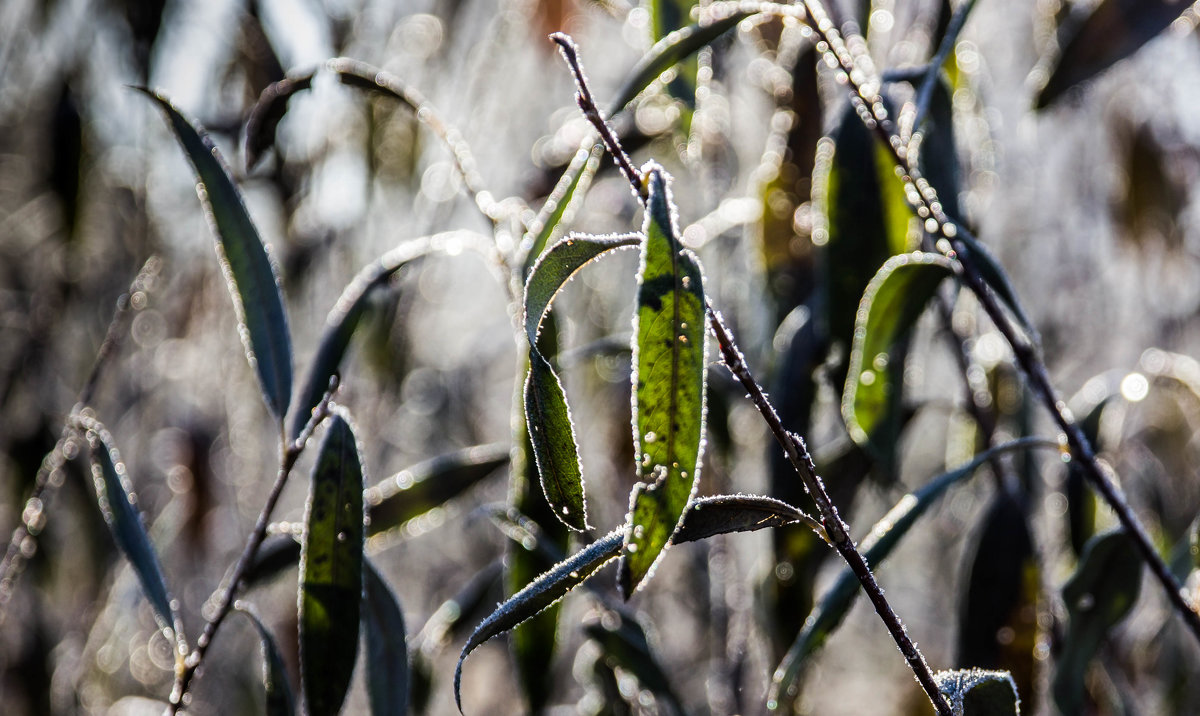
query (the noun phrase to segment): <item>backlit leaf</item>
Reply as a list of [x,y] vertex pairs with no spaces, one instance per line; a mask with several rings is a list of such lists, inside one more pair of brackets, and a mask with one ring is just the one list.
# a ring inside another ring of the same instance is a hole
[[394,593],[370,563],[364,562],[365,609],[363,626],[366,632],[366,684],[372,716],[402,716],[408,713],[409,665],[405,625],[402,612]]
[[629,531],[626,536],[618,576],[621,591],[627,599],[651,572],[670,544],[698,483],[703,447],[707,355],[706,350],[706,310],[701,269],[697,258],[680,243],[674,204],[669,189],[669,175],[653,163],[643,170],[649,191],[643,232],[645,236],[638,275],[638,295],[634,325],[632,390],[635,457],[639,481],[631,493]]
[[1067,632],[1057,659],[1052,688],[1055,703],[1063,713],[1079,713],[1083,710],[1086,677],[1089,664],[1113,627],[1132,609],[1140,593],[1142,566],[1142,559],[1133,540],[1122,529],[1096,535],[1087,543],[1076,571],[1063,587],[1062,596],[1069,615]]
[[943,279],[953,275],[949,259],[929,252],[897,255],[886,262],[867,287],[859,306],[851,355],[842,404],[842,413],[851,437],[859,444],[885,455],[890,454],[899,435],[902,376],[894,348],[914,325]]
[[268,409],[280,422],[288,411],[292,388],[292,345],[276,270],[249,216],[242,198],[220,153],[204,131],[193,126],[164,96],[139,87],[161,107],[198,176],[198,191],[218,240],[218,254],[234,303],[240,326],[240,332],[250,363],[256,368]]
[[354,433],[345,415],[338,411],[330,420],[313,472],[305,518],[305,530],[300,563],[299,605],[301,677],[307,713],[319,716],[337,714],[347,693],[357,654],[360,614],[363,591],[363,558],[364,524],[362,465]]
[[298,76],[284,78],[267,86],[260,94],[259,98],[251,109],[244,126],[244,143],[245,165],[247,172],[254,167],[268,148],[274,143],[276,130],[285,113],[291,97],[298,91],[311,89],[314,73],[309,72]]
[[524,409],[530,438],[543,491],[556,517],[571,529],[582,530],[587,527],[586,504],[582,474],[573,424],[563,388],[549,361],[539,350],[538,337],[543,320],[555,295],[573,274],[593,259],[611,250],[638,245],[640,237],[633,235],[601,237],[571,235],[548,250],[533,267],[526,282],[524,323],[529,350],[530,370],[524,386]]

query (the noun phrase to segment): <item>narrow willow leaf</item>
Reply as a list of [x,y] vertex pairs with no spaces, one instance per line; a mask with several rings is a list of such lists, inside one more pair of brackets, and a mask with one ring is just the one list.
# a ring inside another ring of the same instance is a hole
[[198,176],[198,191],[218,240],[218,254],[234,303],[240,326],[240,332],[250,363],[256,368],[268,409],[281,422],[288,411],[292,388],[292,345],[276,270],[249,216],[241,196],[221,155],[204,131],[193,126],[165,97],[144,88],[138,88],[160,105]]
[[626,536],[617,581],[627,599],[649,576],[671,542],[698,483],[704,443],[705,396],[707,379],[706,312],[702,274],[697,258],[681,245],[668,174],[654,163],[642,169],[648,185],[637,304],[634,319],[633,370],[632,380],[635,457],[639,481],[631,493],[629,531]]
[[364,525],[362,465],[354,433],[344,414],[339,411],[331,419],[314,468],[305,518],[305,530],[300,563],[299,605],[301,677],[307,713],[317,716],[338,714],[348,689],[357,655],[360,614],[363,590],[363,555]]
[[822,529],[817,522],[797,508],[774,498],[755,495],[723,495],[696,499],[686,513],[682,524],[675,536],[674,541],[680,543],[702,540],[715,535],[756,530],[799,523],[806,524],[820,533]]
[[433,458],[403,471],[366,490],[364,497],[367,507],[368,523],[367,536],[373,536],[401,526],[410,520],[446,503],[493,474],[511,461],[510,448],[503,443],[477,446]]
[[366,683],[372,716],[402,716],[408,713],[408,702],[410,677],[405,625],[402,612],[395,595],[370,562],[364,562],[365,609],[363,626],[366,632]]
[[266,716],[291,716],[296,713],[294,696],[287,677],[287,669],[279,650],[276,640],[255,612],[246,605],[239,603],[234,606],[249,618],[259,635],[261,644],[263,665],[263,681],[266,697]]
[[[970,477],[979,467],[996,456],[1009,452],[1037,447],[1058,450],[1057,442],[1034,438],[1022,438],[985,451],[961,467],[936,477],[914,492],[906,495],[874,526],[860,545],[864,558],[876,569],[924,512],[952,486]],[[777,711],[785,707],[786,701],[794,696],[798,686],[797,679],[807,658],[824,644],[828,637],[840,624],[860,590],[860,583],[848,568],[843,570],[833,585],[825,594],[773,675],[768,696],[768,711]]]
[[[938,78],[933,86],[928,118],[921,130],[921,140],[919,162],[921,173],[935,189],[944,212],[956,221],[963,221],[963,216],[959,201],[961,186],[961,169],[958,157],[953,118],[952,87],[945,78]],[[886,160],[884,166],[890,166],[890,160]]]
[[98,421],[80,418],[80,426],[85,429],[91,457],[91,469],[100,512],[118,547],[135,571],[143,593],[151,605],[160,628],[181,637],[176,631],[177,619],[158,557],[148,537],[135,494],[111,435]]
[[1046,108],[1075,86],[1090,79],[1120,60],[1131,55],[1165,29],[1192,4],[1177,0],[1103,0],[1094,8],[1089,16],[1067,42],[1045,85],[1037,95],[1035,106],[1038,110]]
[[1118,530],[1097,535],[1090,540],[1085,548],[1076,571],[1063,587],[1062,596],[1069,615],[1069,625],[1056,664],[1052,687],[1054,701],[1062,713],[1081,713],[1084,704],[1085,680],[1089,663],[1102,645],[1110,629],[1125,617],[1133,607],[1140,593],[1142,561],[1134,542],[1124,531]]
[[264,89],[247,117],[244,128],[244,139],[245,167],[248,172],[256,165],[266,151],[275,142],[275,132],[287,109],[288,104],[292,96],[299,91],[311,89],[314,73],[309,72],[304,74],[285,78],[269,85]]
[[1018,689],[1010,673],[1003,671],[989,671],[973,668],[964,670],[940,671],[933,675],[939,690],[946,698],[956,716],[1020,716]]
[[1020,301],[1010,278],[996,257],[986,245],[965,233],[960,233],[959,237],[974,261],[982,278],[1010,310],[1034,345],[1040,344],[1040,336]]
[[982,522],[981,529],[971,562],[967,587],[960,599],[961,614],[956,664],[1007,671],[1026,699],[1033,697],[1036,678],[1035,652],[1038,640],[1037,616],[1040,581],[1038,564],[1025,510],[1015,494],[1006,490],[997,493]]
[[528,275],[553,238],[561,233],[561,226],[568,218],[575,200],[585,194],[599,166],[604,153],[604,146],[599,143],[589,146],[587,141],[578,150],[530,226],[524,240],[530,243],[526,254],[523,269],[523,275]]
[[543,320],[554,297],[571,276],[590,261],[606,252],[640,243],[640,237],[633,235],[600,237],[571,235],[546,251],[530,272],[525,288],[525,328],[529,351],[530,370],[524,386],[524,410],[542,488],[555,516],[571,529],[582,530],[588,526],[582,472],[573,424],[563,388],[549,361],[538,348],[538,337]]
[[290,534],[274,534],[264,540],[256,555],[255,560],[243,578],[243,582],[247,587],[256,586],[279,575],[286,570],[297,566],[300,558],[301,546],[297,536]]
[[854,338],[842,404],[842,413],[852,439],[883,454],[890,454],[899,432],[898,410],[902,385],[894,379],[902,378],[892,351],[897,342],[911,329],[943,279],[953,275],[950,260],[930,252],[897,255],[886,262],[867,286],[858,309]]
[[599,646],[602,654],[610,666],[619,668],[634,676],[643,688],[650,691],[660,703],[668,706],[666,713],[681,714],[687,713],[666,672],[653,652],[644,628],[633,618],[616,610],[605,609],[602,615],[591,617],[584,625],[584,634]]
[[390,251],[362,269],[344,290],[327,317],[324,330],[311,364],[292,417],[289,435],[290,441],[297,438],[311,417],[311,413],[328,389],[330,380],[340,369],[340,365],[359,322],[367,307],[369,294],[408,263],[433,253],[459,252],[465,248],[487,255],[492,243],[481,236],[469,232],[453,231],[411,240]]
[[556,602],[616,556],[620,549],[623,530],[617,529],[546,572],[510,598],[478,626],[464,646],[456,667],[454,685],[456,704],[462,713],[462,705],[460,689],[463,663],[473,650],[491,638],[512,628]]

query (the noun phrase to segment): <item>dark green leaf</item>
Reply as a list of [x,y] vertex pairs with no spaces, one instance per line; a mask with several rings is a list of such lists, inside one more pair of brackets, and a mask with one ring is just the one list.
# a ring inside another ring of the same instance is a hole
[[408,713],[409,665],[405,625],[402,612],[395,595],[370,562],[364,562],[365,610],[363,627],[366,631],[366,682],[372,716],[396,715],[401,716]]
[[696,499],[686,513],[683,522],[674,538],[676,544],[702,540],[715,535],[756,530],[799,523],[805,524],[820,531],[818,523],[798,509],[784,502],[769,497],[754,495],[723,495]]
[[243,578],[244,584],[248,587],[257,585],[276,576],[287,569],[297,566],[300,555],[301,547],[296,536],[289,534],[277,534],[266,538],[257,553],[254,562]]
[[1065,714],[1080,713],[1084,704],[1085,682],[1088,665],[1104,641],[1108,633],[1132,608],[1140,593],[1142,560],[1132,539],[1122,530],[1098,534],[1090,540],[1085,548],[1076,571],[1063,587],[1062,596],[1069,615],[1069,623],[1062,650],[1057,659],[1052,691],[1056,705]]
[[989,671],[974,669],[937,672],[934,677],[940,691],[947,699],[956,716],[1020,716],[1018,688],[1007,671]]
[[510,448],[503,444],[477,446],[433,458],[403,471],[366,490],[364,495],[369,521],[366,535],[373,536],[395,528],[447,502],[494,473],[510,462]]
[[132,486],[111,436],[102,424],[92,419],[80,418],[80,426],[85,430],[90,449],[92,474],[100,511],[119,549],[134,569],[144,594],[152,607],[160,628],[175,633],[177,622],[170,595],[158,557],[148,537]]
[[639,480],[632,491],[630,506],[631,523],[626,537],[617,579],[622,592],[627,599],[651,572],[670,544],[698,483],[703,448],[705,397],[707,379],[706,312],[702,274],[697,258],[680,243],[675,207],[670,192],[668,174],[655,164],[645,170],[649,191],[643,232],[645,236],[638,275],[639,289],[634,325],[633,416],[637,473]]
[[166,98],[143,88],[139,88],[161,106],[198,176],[198,190],[218,240],[218,255],[232,295],[241,328],[240,332],[250,361],[256,369],[268,408],[277,419],[282,421],[287,412],[292,390],[292,345],[276,270],[249,216],[241,196],[221,155],[203,130],[194,127]]
[[652,651],[645,631],[636,620],[615,610],[604,610],[602,614],[585,622],[584,633],[600,647],[603,656],[611,666],[619,668],[633,675],[643,687],[651,692],[659,702],[669,706],[668,713],[682,714],[686,712],[665,671]]
[[1048,80],[1036,98],[1036,109],[1045,109],[1073,87],[1093,77],[1120,60],[1132,54],[1170,25],[1182,13],[1190,7],[1190,3],[1179,0],[1103,0],[1068,40]]
[[345,416],[338,411],[331,419],[314,468],[305,519],[305,531],[300,564],[299,605],[301,677],[307,712],[316,716],[336,714],[340,709],[348,688],[356,659],[363,586],[363,560],[364,522],[362,465],[355,436]]
[[263,665],[263,680],[266,697],[266,716],[290,716],[295,713],[295,699],[287,678],[287,669],[274,638],[255,612],[246,605],[240,603],[234,606],[249,618],[258,632],[261,641]]
[[919,161],[921,173],[935,189],[942,207],[946,214],[956,221],[962,222],[963,217],[958,198],[961,187],[961,173],[953,122],[952,89],[945,79],[938,79],[933,87],[928,118],[921,130],[922,137]]
[[247,172],[256,165],[266,150],[274,143],[276,129],[284,115],[291,97],[298,91],[311,89],[314,73],[310,72],[299,76],[285,78],[269,85],[261,92],[259,98],[248,115],[244,128],[244,141],[245,165]]
[[929,253],[913,253],[896,256],[887,261],[868,285],[859,307],[842,406],[842,413],[851,437],[860,445],[869,446],[882,454],[890,454],[899,435],[899,402],[901,397],[902,375],[893,352],[895,346],[914,325],[943,279],[954,274],[949,260],[942,256]]
[[[859,547],[868,563],[877,569],[922,514],[953,485],[971,476],[977,469],[995,456],[1008,452],[1036,447],[1057,449],[1056,442],[1032,438],[1022,438],[985,451],[961,467],[936,477],[914,492],[906,495],[874,526]],[[768,710],[775,711],[783,707],[785,700],[794,696],[801,668],[809,656],[822,646],[847,613],[861,587],[854,574],[848,568],[843,570],[833,585],[825,594],[773,675],[768,696]]]
[[456,667],[454,685],[456,702],[461,713],[462,709],[460,687],[463,662],[473,650],[491,638],[512,628],[556,602],[618,554],[622,540],[622,528],[614,531],[552,568],[511,597],[478,626],[464,646]]
[[573,424],[562,385],[549,362],[538,348],[538,337],[543,319],[554,297],[574,273],[596,257],[615,249],[637,245],[641,239],[635,235],[599,237],[571,235],[546,251],[530,272],[525,288],[525,328],[529,351],[530,370],[524,388],[524,405],[527,424],[542,488],[555,516],[571,529],[582,530],[587,527],[586,503],[582,473]]
[[330,380],[340,369],[340,365],[356,328],[368,305],[368,298],[372,291],[386,281],[402,267],[415,260],[430,254],[466,248],[485,254],[489,251],[491,244],[485,238],[465,232],[449,232],[411,240],[388,252],[361,270],[344,290],[327,317],[324,329],[293,414],[288,439],[295,440],[310,419],[312,410],[316,407],[329,387]]

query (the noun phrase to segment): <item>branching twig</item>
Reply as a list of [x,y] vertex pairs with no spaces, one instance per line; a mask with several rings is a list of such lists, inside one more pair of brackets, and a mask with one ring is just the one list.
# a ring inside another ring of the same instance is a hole
[[[855,546],[846,524],[826,491],[803,439],[797,434],[787,431],[762,389],[754,379],[741,353],[717,312],[708,304],[706,308],[712,330],[717,338],[724,363],[742,384],[787,456],[817,506],[825,536],[847,563],[858,579],[928,697],[941,716],[951,716],[952,710],[938,689],[933,673],[916,645],[909,637],[903,624],[886,599],[863,556]],[[596,127],[606,145],[643,204],[648,200],[643,182],[600,114],[586,83],[573,41],[561,32],[551,36],[559,45],[574,74],[579,89],[577,100],[582,111]]]
[[[851,99],[859,108],[865,123],[877,136],[891,155],[901,180],[913,189],[905,192],[916,213],[925,223],[925,230],[938,238],[938,250],[955,260],[953,264],[960,278],[979,299],[987,314],[1012,348],[1016,361],[1060,430],[1065,434],[1072,458],[1079,462],[1088,481],[1113,510],[1122,526],[1133,539],[1145,561],[1195,638],[1200,642],[1200,615],[1189,602],[1182,588],[1156,550],[1145,528],[1134,514],[1120,489],[1101,465],[1092,446],[1050,380],[1048,370],[1037,349],[1015,325],[982,275],[969,246],[975,239],[945,214],[935,188],[921,176],[896,129],[877,90],[878,81],[863,70],[844,42],[818,0],[804,0],[803,5],[791,6],[768,3],[751,3],[761,12],[798,18],[808,23],[816,33],[826,55],[839,70],[852,91]],[[746,3],[735,3],[728,7],[742,9]]]
[[173,716],[185,705],[186,696],[192,680],[200,666],[215,634],[234,605],[237,593],[247,572],[252,565],[266,535],[272,513],[295,464],[315,429],[329,416],[331,401],[338,387],[337,375],[330,379],[330,386],[320,402],[313,410],[309,421],[293,443],[281,442],[279,471],[242,553],[229,575],[207,601],[216,604],[215,611],[208,619],[201,635],[181,670],[177,673],[166,714]]

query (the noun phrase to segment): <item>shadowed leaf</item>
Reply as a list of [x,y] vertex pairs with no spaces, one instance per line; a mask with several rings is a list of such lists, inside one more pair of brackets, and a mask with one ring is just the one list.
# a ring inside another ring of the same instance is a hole
[[92,475],[100,512],[118,547],[135,571],[143,593],[151,605],[160,628],[175,633],[177,622],[170,596],[158,557],[148,537],[133,489],[111,435],[98,421],[79,417],[79,424],[85,431],[90,450]]
[[1120,60],[1132,54],[1161,32],[1190,7],[1190,3],[1179,0],[1102,0],[1067,42],[1048,80],[1037,96],[1035,104],[1037,109],[1044,109],[1053,103],[1071,88],[1093,77]]
[[218,240],[218,255],[232,296],[241,329],[240,333],[250,362],[256,368],[268,409],[281,422],[287,413],[292,389],[292,345],[276,270],[249,216],[241,196],[221,155],[203,130],[196,128],[164,97],[144,88],[138,88],[161,107],[198,176],[198,191]]
[[953,274],[949,260],[939,255],[927,253],[897,255],[887,261],[868,285],[859,307],[842,406],[842,413],[851,437],[855,442],[883,455],[891,455],[899,435],[902,379],[901,358],[895,355],[894,349],[916,322],[943,279]]
[[1142,560],[1132,539],[1123,531],[1117,530],[1096,535],[1087,544],[1074,574],[1063,587],[1062,597],[1069,614],[1069,623],[1061,651],[1057,658],[1052,688],[1055,703],[1063,713],[1080,713],[1084,705],[1085,679],[1089,663],[1104,641],[1108,633],[1132,608],[1140,593]]
[[408,713],[409,667],[405,625],[401,609],[392,590],[369,562],[364,562],[364,627],[366,631],[366,683],[372,716],[402,716]]
[[774,498],[755,495],[723,495],[696,499],[686,513],[683,522],[675,536],[674,541],[680,543],[702,540],[715,535],[757,530],[770,527],[778,527],[801,522],[820,532],[824,531],[817,522],[797,508]]
[[1019,699],[1017,687],[1009,673],[1005,671],[987,671],[979,669],[967,669],[951,671],[940,671],[933,675],[939,690],[946,698],[956,716],[1019,716]]
[[510,462],[510,448],[503,443],[473,447],[433,458],[403,471],[366,490],[364,495],[369,522],[366,535],[373,536],[401,526],[408,521],[442,505],[491,475]]
[[[953,485],[973,475],[977,468],[999,454],[1036,447],[1057,449],[1057,442],[1032,438],[1022,438],[985,451],[960,468],[940,475],[912,493],[906,495],[874,526],[859,547],[868,563],[876,570],[922,514]],[[768,695],[768,711],[776,711],[785,707],[785,702],[794,697],[798,686],[797,679],[807,658],[824,644],[831,633],[839,626],[862,587],[853,573],[846,567],[824,595],[773,675]]]
[[261,644],[263,665],[263,681],[266,697],[266,716],[290,716],[295,713],[295,699],[287,678],[287,669],[274,638],[257,614],[245,605],[239,604],[234,607],[248,617],[259,634]]
[[635,457],[639,481],[633,488],[630,503],[631,521],[618,571],[618,585],[627,599],[648,577],[670,544],[697,486],[702,460],[707,376],[706,313],[702,274],[697,258],[680,243],[675,207],[669,190],[669,176],[656,164],[643,169],[649,192],[645,213],[644,241],[638,275],[639,288],[634,322],[633,373],[632,378]]
[[348,689],[358,650],[358,637],[363,588],[363,556],[364,524],[362,467],[355,436],[344,414],[337,412],[331,419],[314,468],[305,518],[305,530],[300,563],[299,605],[301,677],[307,712],[319,716],[338,713]]
[[665,671],[654,654],[644,629],[636,620],[615,610],[605,610],[602,614],[589,619],[584,626],[584,634],[599,646],[602,654],[610,666],[622,669],[635,677],[644,689],[649,690],[661,704],[669,706],[668,713],[687,714]]
[[550,248],[533,267],[526,282],[524,324],[529,350],[530,370],[524,386],[524,407],[528,430],[544,495],[557,518],[573,530],[584,530],[587,526],[586,501],[581,467],[572,419],[561,383],[549,362],[539,349],[538,338],[542,323],[554,297],[573,274],[593,259],[611,250],[638,245],[641,239],[636,235],[597,237],[573,234]]
[[247,117],[244,128],[244,154],[245,168],[248,172],[258,163],[262,156],[275,140],[275,132],[287,109],[288,102],[296,92],[311,89],[314,73],[310,72],[305,74],[282,79],[269,85],[264,89]]
[[413,239],[388,252],[362,269],[344,290],[327,317],[324,329],[294,410],[288,438],[294,441],[310,419],[312,410],[316,407],[329,387],[330,379],[340,371],[340,365],[359,322],[367,308],[369,295],[405,265],[426,255],[452,250],[456,252],[466,248],[487,255],[492,244],[486,238],[467,232],[448,232],[440,234]]

